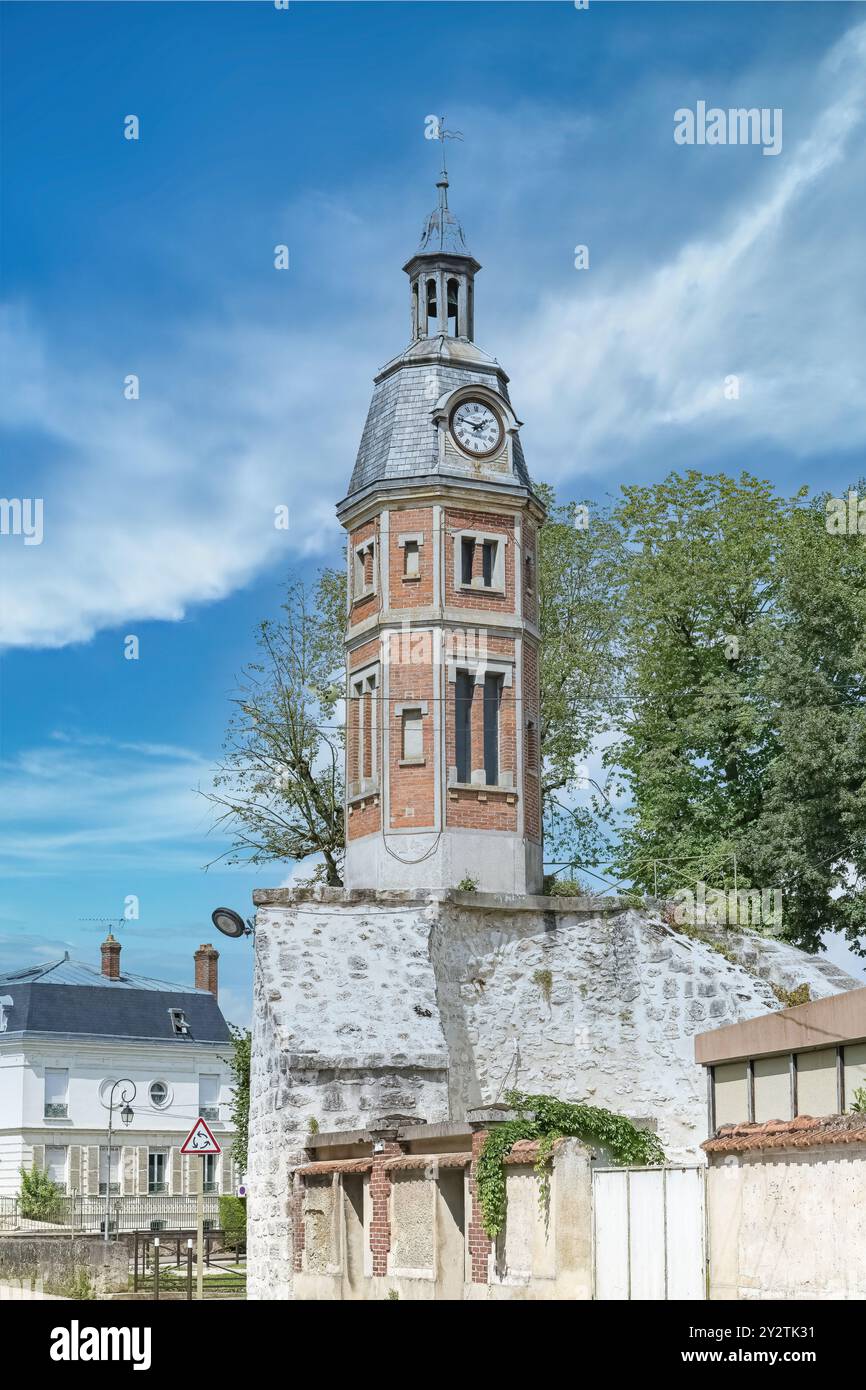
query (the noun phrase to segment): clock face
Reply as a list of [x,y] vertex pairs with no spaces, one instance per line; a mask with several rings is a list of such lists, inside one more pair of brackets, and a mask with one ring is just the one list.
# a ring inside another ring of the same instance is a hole
[[482,457],[491,454],[499,447],[503,433],[501,420],[495,411],[485,403],[473,399],[463,401],[454,411],[451,420],[451,428],[454,438],[464,451],[474,457]]

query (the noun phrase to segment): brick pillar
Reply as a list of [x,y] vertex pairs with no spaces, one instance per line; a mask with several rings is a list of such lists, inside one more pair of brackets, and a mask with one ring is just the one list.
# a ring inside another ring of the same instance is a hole
[[369,1186],[371,1203],[370,1246],[372,1253],[372,1273],[375,1278],[387,1275],[388,1257],[390,1249],[390,1214],[389,1210],[391,1187],[391,1181],[385,1166],[387,1160],[402,1153],[402,1146],[394,1141],[381,1141],[381,1151],[373,1154]]
[[302,1273],[305,1244],[305,1228],[304,1219],[305,1185],[303,1178],[296,1173],[293,1178],[293,1191],[290,1200],[290,1208],[293,1245],[293,1267],[295,1272]]
[[479,1157],[487,1136],[487,1130],[476,1130],[472,1136],[472,1154],[469,1183],[471,1205],[468,1235],[472,1283],[489,1283],[489,1258],[492,1248],[492,1242],[485,1232],[483,1224],[481,1209],[477,1194],[475,1175]]
[[218,966],[219,952],[210,944],[201,944],[194,954],[195,974],[195,988],[209,991],[216,999],[218,996]]
[[101,973],[107,978],[115,980],[120,977],[120,961],[121,945],[113,936],[110,931],[108,935],[101,945]]

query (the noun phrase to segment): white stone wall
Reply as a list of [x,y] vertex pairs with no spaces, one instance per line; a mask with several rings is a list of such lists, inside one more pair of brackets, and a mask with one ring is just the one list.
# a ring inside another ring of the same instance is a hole
[[303,1139],[313,1119],[322,1131],[364,1129],[378,1116],[396,1112],[432,1122],[464,1118],[469,1107],[495,1102],[511,1086],[602,1106],[654,1122],[670,1160],[695,1159],[707,1131],[705,1072],[694,1063],[693,1034],[780,1007],[769,982],[791,988],[806,981],[817,998],[858,983],[821,960],[773,940],[730,930],[717,933],[736,965],[708,945],[669,930],[658,916],[597,901],[527,898],[479,894],[361,893],[321,889],[257,893],[255,1009],[251,1104],[249,1245],[251,1297],[287,1297],[292,1290],[288,1168],[303,1159]]
[[862,1301],[866,1294],[866,1144],[838,1144],[786,1150],[778,1149],[712,1156],[707,1177],[711,1295],[714,1299],[809,1300],[844,1299]]

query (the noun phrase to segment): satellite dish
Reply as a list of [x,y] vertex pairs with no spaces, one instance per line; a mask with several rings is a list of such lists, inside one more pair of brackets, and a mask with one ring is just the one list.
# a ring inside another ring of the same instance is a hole
[[236,938],[250,934],[251,930],[238,913],[229,908],[219,907],[212,914],[212,922],[219,931],[229,937]]

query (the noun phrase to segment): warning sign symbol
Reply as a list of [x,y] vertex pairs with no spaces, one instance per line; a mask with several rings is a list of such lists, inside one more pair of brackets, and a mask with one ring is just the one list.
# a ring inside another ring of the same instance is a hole
[[204,1119],[199,1117],[181,1147],[181,1154],[188,1154],[217,1155],[221,1153],[220,1147]]

